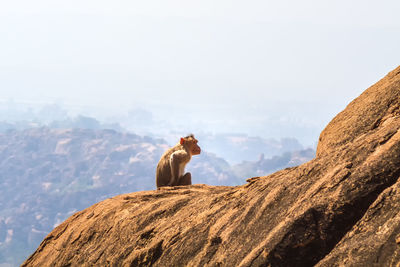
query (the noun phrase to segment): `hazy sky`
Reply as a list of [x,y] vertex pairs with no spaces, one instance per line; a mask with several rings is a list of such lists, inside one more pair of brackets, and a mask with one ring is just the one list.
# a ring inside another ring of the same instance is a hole
[[203,121],[227,118],[237,119],[238,129],[242,120],[248,121],[255,116],[282,116],[286,118],[303,119],[307,122],[322,125],[327,122],[350,101],[400,63],[400,1],[337,0],[333,1],[288,0],[284,1],[186,0],[133,1],[73,0],[66,1],[46,0],[16,0],[0,2],[0,100],[12,99],[16,101],[41,102],[61,102],[71,105],[86,105],[106,108],[112,112],[139,106],[159,112],[171,111],[171,117],[183,112],[196,120]]

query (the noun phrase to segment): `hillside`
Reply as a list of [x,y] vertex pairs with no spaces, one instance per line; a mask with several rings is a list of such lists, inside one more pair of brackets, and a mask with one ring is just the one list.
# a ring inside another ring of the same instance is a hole
[[[70,121],[51,123],[60,127],[74,127],[69,129],[43,127],[37,126],[33,128],[28,125],[7,125],[6,129],[0,130],[0,265],[5,263],[15,266],[21,264],[37,247],[43,239],[52,229],[74,213],[107,198],[124,193],[155,189],[155,167],[161,155],[168,146],[165,141],[135,134],[104,129],[93,119],[80,117],[73,126]],[[188,167],[197,183],[205,183],[213,185],[236,185],[244,183],[246,176],[238,176],[236,170],[223,159],[205,151],[199,156],[194,158]],[[267,159],[262,162],[248,162],[239,169],[245,173],[270,172],[281,167],[292,166],[298,160],[297,153],[293,152]],[[316,153],[312,150],[308,158],[302,158],[303,162],[313,157]],[[76,127],[88,127],[88,120],[91,127],[85,129]],[[207,145],[202,148],[207,150]]]
[[[0,263],[20,264],[38,245],[43,238],[55,227],[75,212],[113,195],[128,192],[153,189],[154,171],[155,162],[167,145],[161,141],[142,137],[132,134],[125,134],[110,130],[101,130],[32,128],[24,130],[11,130],[0,134]],[[140,184],[137,180],[147,181]]]
[[333,119],[321,134],[316,158],[300,166],[282,170],[268,176],[249,179],[247,183],[241,186],[232,187],[197,185],[126,194],[107,199],[73,215],[51,232],[43,241],[37,250],[22,266],[32,266],[106,265],[203,266],[373,266],[396,266],[400,261],[400,201],[400,66],[368,89]]

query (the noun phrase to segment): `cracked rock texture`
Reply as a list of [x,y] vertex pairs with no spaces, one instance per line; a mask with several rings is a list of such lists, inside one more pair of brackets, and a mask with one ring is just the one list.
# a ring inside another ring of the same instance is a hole
[[346,109],[337,115],[321,133],[316,158],[300,166],[282,170],[268,176],[251,178],[246,185],[231,187],[199,185],[163,188],[158,190],[126,194],[107,199],[73,215],[49,234],[33,255],[26,260],[23,266],[74,266],[78,265],[123,266],[311,266],[398,266],[400,260],[400,66],[348,105]]

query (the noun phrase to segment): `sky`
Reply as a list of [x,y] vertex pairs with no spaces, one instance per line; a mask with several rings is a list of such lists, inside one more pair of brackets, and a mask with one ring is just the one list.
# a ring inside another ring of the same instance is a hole
[[17,0],[0,2],[0,100],[33,103],[62,103],[68,106],[85,107],[111,115],[137,108],[149,110],[159,117],[181,122],[179,127],[195,123],[207,130],[247,132],[256,135],[276,135],[296,137],[308,141],[314,138],[330,120],[352,100],[398,65],[400,61],[400,1],[360,1],[359,0],[315,1],[208,0],[198,1],[185,0],[133,1],[75,0],[67,1],[45,0]]

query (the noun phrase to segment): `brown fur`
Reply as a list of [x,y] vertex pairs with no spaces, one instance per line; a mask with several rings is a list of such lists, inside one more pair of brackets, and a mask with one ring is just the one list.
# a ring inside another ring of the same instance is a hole
[[180,139],[180,143],[169,149],[163,154],[157,166],[156,173],[156,181],[157,187],[167,186],[188,185],[192,185],[191,179],[191,175],[189,172],[185,174],[184,169],[186,165],[191,159],[192,155],[196,155],[200,154],[201,150],[197,143],[198,142],[193,135],[190,135]]

